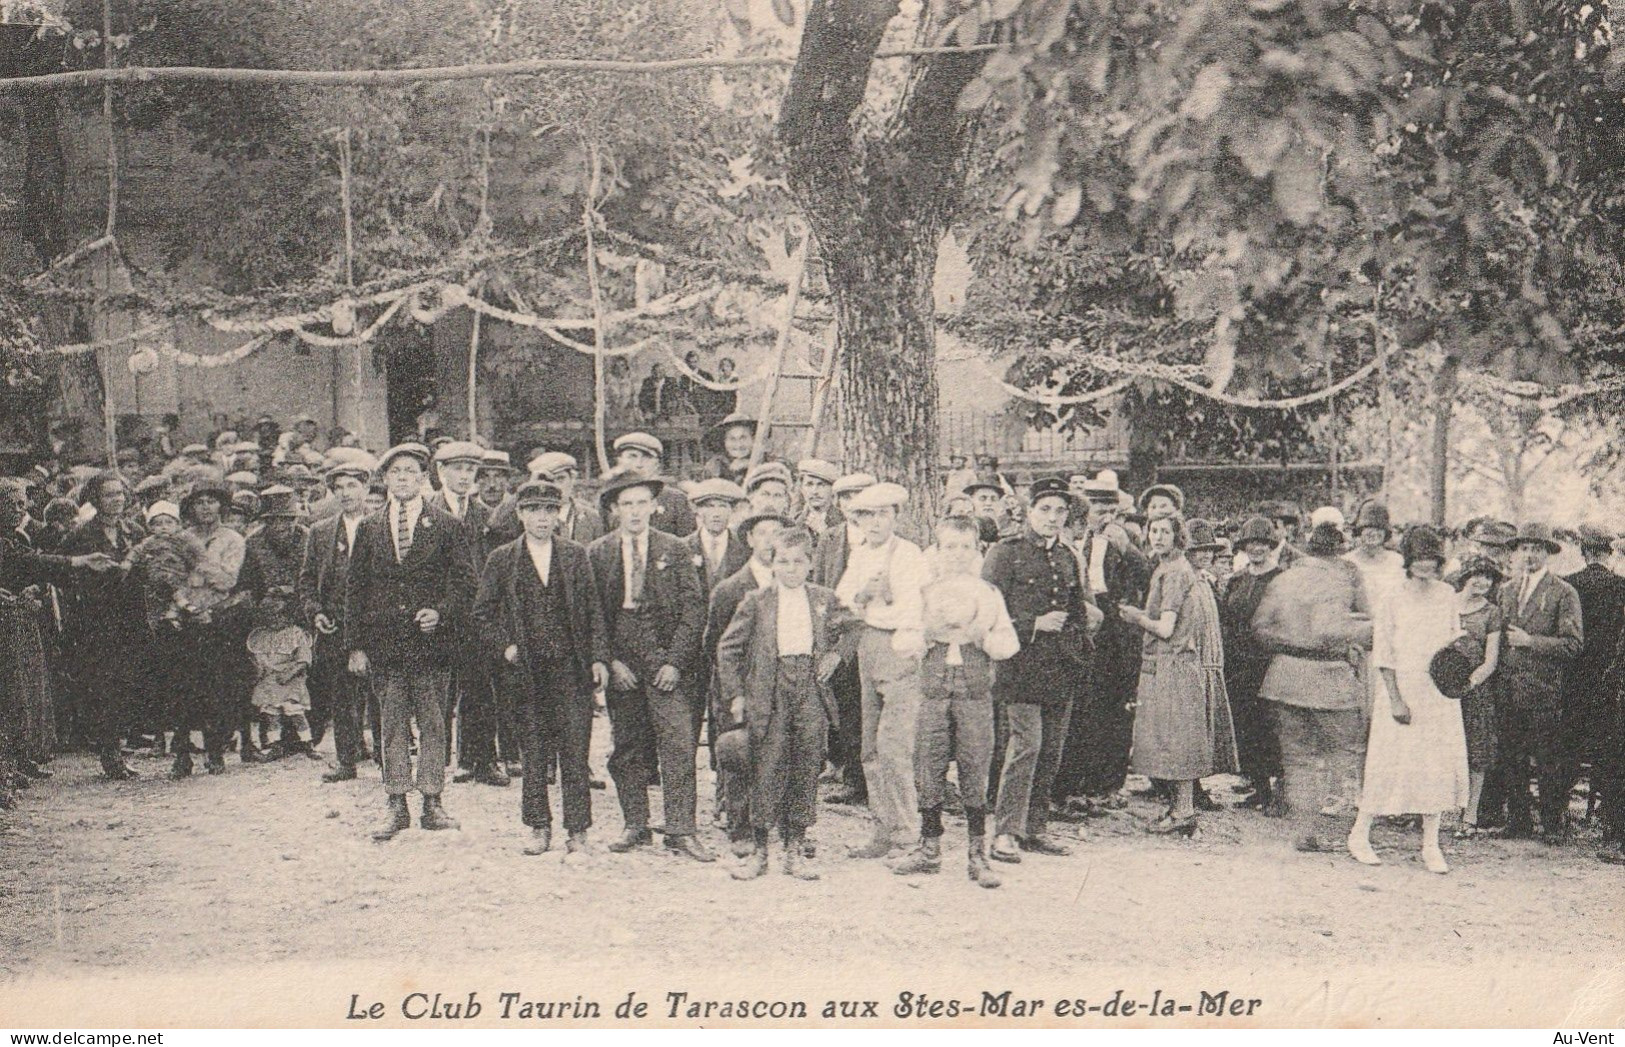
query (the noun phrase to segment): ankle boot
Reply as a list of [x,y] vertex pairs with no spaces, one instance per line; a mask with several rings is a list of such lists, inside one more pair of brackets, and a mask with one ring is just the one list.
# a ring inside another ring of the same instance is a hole
[[176,780],[191,776],[193,772],[193,762],[191,754],[188,749],[183,747],[176,754],[169,773],[170,778]]
[[410,827],[410,816],[406,795],[392,794],[388,798],[388,807],[385,817],[372,834],[373,839],[380,842],[389,840],[402,831]]
[[877,827],[871,840],[865,846],[849,849],[849,856],[855,859],[870,859],[885,858],[891,849],[891,840],[889,832],[885,829]]
[[992,869],[985,853],[985,837],[975,836],[969,838],[967,873],[970,879],[984,888],[998,888],[1003,881]]
[[420,827],[426,830],[454,830],[460,828],[460,823],[445,811],[438,796],[427,796],[423,797],[422,813],[420,820]]
[[940,839],[936,837],[923,837],[917,847],[891,866],[893,873],[899,875],[934,874],[940,871]]
[[748,856],[737,866],[730,870],[731,877],[741,881],[755,879],[765,875],[768,869],[768,853],[766,847],[757,845]]
[[783,870],[787,875],[806,881],[815,881],[820,879],[820,874],[808,864],[802,848],[802,839],[796,838],[786,842],[783,860]]

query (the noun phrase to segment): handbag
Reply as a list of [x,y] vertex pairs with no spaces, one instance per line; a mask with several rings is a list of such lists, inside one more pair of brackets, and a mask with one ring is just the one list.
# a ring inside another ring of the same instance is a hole
[[1471,689],[1470,678],[1477,666],[1455,646],[1446,646],[1435,654],[1429,663],[1429,673],[1437,690],[1448,699],[1461,700]]

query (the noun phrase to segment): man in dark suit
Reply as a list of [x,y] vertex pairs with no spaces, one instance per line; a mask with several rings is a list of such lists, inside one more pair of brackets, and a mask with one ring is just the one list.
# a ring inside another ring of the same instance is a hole
[[1611,739],[1611,698],[1602,682],[1612,663],[1625,617],[1625,579],[1606,567],[1615,537],[1597,526],[1587,524],[1579,527],[1580,551],[1587,566],[1563,578],[1577,591],[1581,606],[1584,641],[1580,652],[1566,671],[1561,706],[1562,753],[1566,764],[1565,781],[1570,789],[1578,782],[1585,764],[1592,765],[1592,795],[1597,795],[1599,778],[1605,777],[1606,746]]
[[697,483],[688,497],[699,526],[684,540],[707,595],[721,582],[735,574],[750,558],[751,552],[745,543],[743,534],[735,536],[729,528],[729,522],[736,507],[745,500],[744,490],[727,479],[713,478]]
[[[459,772],[453,780],[460,783],[470,780],[498,787],[508,786],[509,779],[497,754],[499,709],[487,667],[475,653],[476,644],[461,641],[457,646],[461,656],[453,667],[451,708],[448,712],[448,740],[455,722]],[[434,464],[440,487],[427,501],[465,526],[476,566],[482,566],[494,545],[490,521],[491,511],[476,495],[477,478],[485,459],[485,450],[471,441],[447,441],[434,452]]]
[[[557,536],[587,547],[605,532],[605,526],[597,508],[575,495],[579,474],[579,464],[574,456],[563,452],[544,452],[535,456],[527,465],[529,480],[553,483],[561,489],[564,499],[559,516]],[[517,518],[514,499],[510,495],[490,516],[493,547],[518,538],[523,530]]]
[[[663,455],[663,445],[659,439],[643,431],[623,434],[614,441],[613,448],[616,455],[615,469],[617,473],[653,480],[659,477]],[[694,531],[696,522],[687,498],[676,487],[662,484],[657,500],[657,508],[652,523],[655,528],[677,537],[686,537]],[[601,515],[607,531],[615,526],[613,515],[609,509],[604,509]]]
[[422,828],[434,830],[458,828],[441,803],[447,752],[445,730],[451,671],[477,583],[472,544],[465,526],[424,499],[423,482],[430,455],[424,445],[408,443],[390,449],[379,464],[389,494],[385,506],[358,527],[346,583],[343,628],[351,673],[370,674],[380,702],[384,780],[390,811],[373,838],[386,841],[411,824],[405,795],[413,786],[410,746],[414,719],[420,736],[416,786],[423,795]]
[[606,628],[586,548],[555,535],[564,495],[558,485],[532,480],[516,491],[515,501],[524,536],[493,551],[485,565],[473,611],[480,653],[493,667],[517,734],[523,769],[521,807],[522,821],[532,832],[523,853],[536,856],[549,850],[553,825],[546,780],[553,753],[558,755],[568,853],[583,851],[591,822],[588,756],[593,713],[592,692],[608,683],[610,655]]
[[1520,528],[1512,548],[1524,571],[1502,586],[1498,598],[1507,626],[1499,672],[1503,684],[1497,710],[1498,764],[1508,806],[1507,835],[1512,838],[1533,836],[1529,790],[1529,766],[1532,758],[1539,783],[1541,821],[1546,841],[1556,843],[1567,838],[1568,783],[1561,745],[1561,713],[1565,674],[1584,647],[1585,633],[1579,595],[1571,585],[1549,572],[1548,561],[1561,549],[1545,524],[1529,523]]
[[[729,720],[726,707],[719,704],[722,697],[716,685],[718,645],[741,603],[749,593],[772,584],[773,540],[789,520],[776,514],[768,513],[749,517],[738,526],[738,540],[741,545],[748,543],[751,553],[747,563],[711,590],[701,663],[708,678],[707,694],[710,705],[711,740],[714,752],[719,725]],[[752,833],[749,812],[748,776],[732,773],[719,766],[717,781],[717,804],[726,813],[730,843],[737,858],[749,855],[752,849]]]
[[611,680],[606,694],[614,744],[608,767],[617,789],[625,823],[625,834],[608,848],[617,853],[652,843],[647,791],[659,770],[664,807],[665,848],[700,862],[716,860],[696,836],[696,779],[697,722],[694,707],[704,696],[695,693],[693,679],[700,655],[705,608],[703,591],[686,546],[680,540],[649,525],[664,483],[632,472],[608,476],[601,497],[604,511],[617,513],[617,528],[594,543],[589,552],[610,638]]
[[[840,715],[829,739],[829,759],[841,787],[826,797],[826,802],[864,807],[868,802],[867,785],[861,762],[862,722],[861,706],[862,694],[858,659],[854,657],[842,663],[830,682]],[[818,541],[812,583],[832,590],[844,575],[851,549],[862,541],[861,535],[845,514],[845,509],[856,495],[876,482],[876,477],[866,473],[853,473],[838,478],[831,486],[836,508],[835,519]]]
[[338,765],[323,774],[323,782],[343,782],[357,778],[357,764],[364,758],[361,726],[363,705],[366,700],[367,680],[347,672],[347,654],[341,637],[346,581],[359,527],[365,517],[365,498],[375,462],[370,455],[336,462],[326,471],[325,482],[340,506],[340,511],[315,523],[308,533],[297,587],[305,623],[315,638],[313,663],[309,675],[313,709],[319,704],[331,718]]

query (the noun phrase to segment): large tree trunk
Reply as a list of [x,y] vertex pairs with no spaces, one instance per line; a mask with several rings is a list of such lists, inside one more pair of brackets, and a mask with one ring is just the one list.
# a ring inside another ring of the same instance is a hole
[[812,0],[777,131],[788,155],[788,181],[818,239],[837,318],[838,400],[846,464],[910,486],[916,499],[913,515],[923,523],[935,518],[939,502],[938,421],[933,283],[938,248],[960,201],[976,122],[956,109],[962,90],[981,72],[982,53],[942,55],[916,60],[899,106],[884,131],[860,142],[856,130],[873,60],[900,0]]

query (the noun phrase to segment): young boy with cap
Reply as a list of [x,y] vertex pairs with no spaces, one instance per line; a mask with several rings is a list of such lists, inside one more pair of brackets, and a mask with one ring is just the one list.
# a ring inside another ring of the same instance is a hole
[[919,847],[891,868],[898,875],[939,872],[942,817],[949,759],[957,763],[959,788],[967,822],[969,879],[989,889],[1001,885],[988,864],[986,853],[987,782],[994,740],[991,663],[1008,659],[1018,652],[1020,643],[999,590],[979,577],[979,529],[972,518],[950,518],[939,523],[933,561],[935,576],[923,591],[927,649],[922,665],[922,698],[917,726],[915,776],[922,827]]
[[812,536],[799,526],[777,533],[772,546],[773,582],[744,596],[718,646],[719,686],[733,724],[743,722],[749,737],[749,809],[755,849],[746,863],[731,872],[736,879],[753,879],[767,872],[769,834],[777,827],[784,845],[784,872],[800,879],[815,880],[819,874],[805,865],[804,835],[817,818],[817,779],[823,766],[828,728],[837,714],[829,682],[840,662],[852,652],[849,637],[859,623],[830,589],[807,584],[812,566]]

